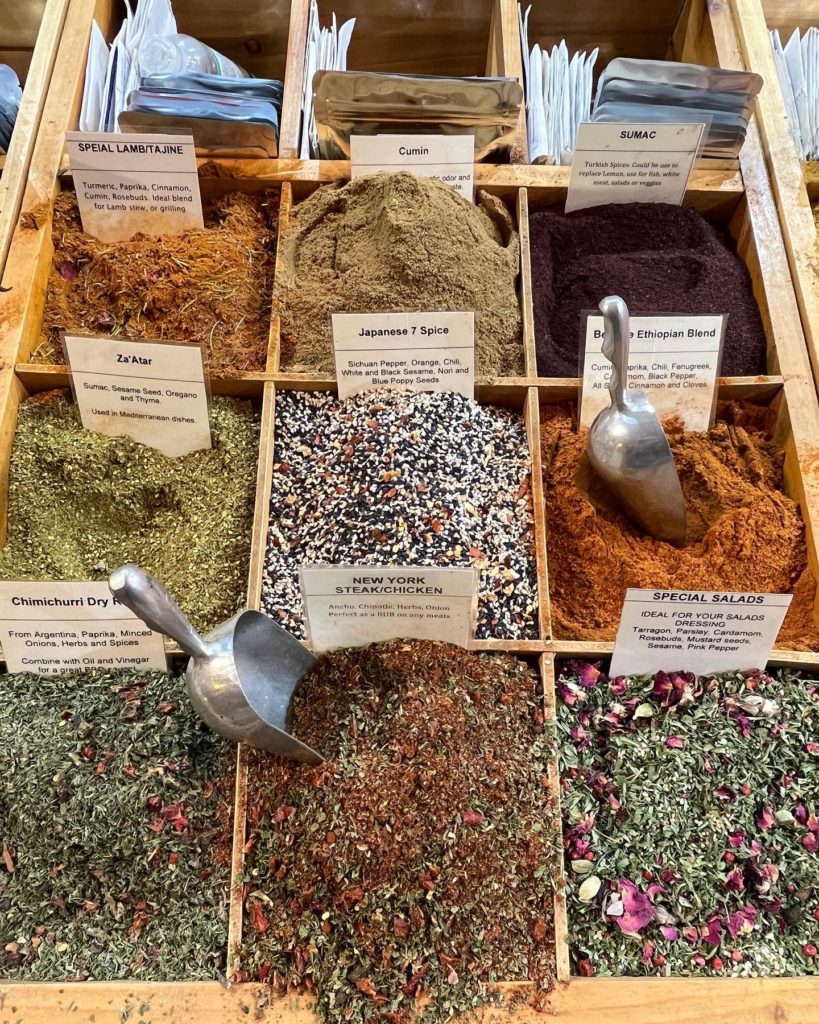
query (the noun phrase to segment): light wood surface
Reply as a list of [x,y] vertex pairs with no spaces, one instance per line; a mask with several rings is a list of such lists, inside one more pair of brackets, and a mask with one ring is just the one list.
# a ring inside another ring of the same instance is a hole
[[[31,40],[33,51],[27,64],[23,95],[8,151],[4,159],[0,185],[0,280],[4,268],[21,203],[38,130],[56,58],[66,16],[69,0],[48,0],[41,21],[37,18],[36,44]],[[35,13],[42,4],[23,4],[17,15],[11,12],[11,26],[5,26],[5,11],[0,17],[0,31],[3,39],[7,39],[6,30],[16,30],[30,34]],[[27,14],[24,23],[15,24],[15,19],[22,13]],[[21,45],[30,35],[20,35]],[[4,62],[4,54],[0,51],[0,63]]]
[[819,24],[819,5],[814,0],[786,3],[766,3],[763,8],[759,0],[733,0],[740,43],[746,63],[763,76],[766,84],[759,96],[757,106],[759,127],[763,140],[789,265],[797,297],[815,380],[819,383],[819,252],[816,228],[810,203],[809,184],[816,200],[816,185],[819,180],[817,165],[805,170],[790,135],[784,103],[767,28],[778,26],[785,42],[793,28]]

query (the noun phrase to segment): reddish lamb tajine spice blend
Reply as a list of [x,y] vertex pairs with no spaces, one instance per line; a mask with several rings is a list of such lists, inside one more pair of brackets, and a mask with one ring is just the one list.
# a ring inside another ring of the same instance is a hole
[[63,192],[55,200],[53,230],[54,252],[41,333],[41,344],[33,358],[40,362],[63,362],[60,332],[118,336],[133,339],[202,343],[212,374],[265,370],[268,349],[279,205],[279,189],[254,194],[232,193],[202,202],[205,228],[159,238],[139,234],[124,242],[103,243],[83,233],[75,193]]
[[768,409],[748,404],[721,403],[715,425],[708,433],[684,432],[668,424],[666,428],[682,484],[688,516],[688,543],[682,550],[644,535],[625,515],[614,497],[592,471],[586,455],[587,430],[577,431],[573,409],[567,405],[541,406],[541,434],[547,521],[550,592],[554,632],[557,637],[611,642],[615,637],[627,588],[647,588],[794,593],[777,645],[800,650],[819,650],[819,631],[811,619],[816,586],[808,568],[805,529],[797,503],[783,493],[783,454],[765,432]]
[[605,295],[622,295],[633,314],[728,314],[722,368],[725,376],[757,375],[766,371],[766,338],[747,269],[710,224],[696,211],[664,204],[605,204],[567,214],[552,209],[534,213],[530,219],[531,251],[538,371],[541,376],[572,377],[582,375],[582,312],[596,309]]
[[575,972],[584,975],[701,975],[746,977],[819,974],[819,786],[819,686],[785,671],[776,674],[732,673],[708,679],[682,673],[610,679],[590,664],[571,663],[557,680],[564,836],[569,882],[567,897],[571,951]]
[[[553,743],[545,729],[539,675],[510,655],[475,655],[441,643],[397,641],[326,655],[297,690],[291,731],[327,757],[321,766],[298,766],[267,755],[251,754],[245,898],[245,934],[238,980],[263,979],[277,986],[303,986],[314,992],[323,1022],[442,1020],[493,1000],[487,982],[535,981],[535,992],[549,987],[554,974],[553,881],[561,857],[547,775]],[[423,995],[430,1001],[422,1010],[415,1000]]]

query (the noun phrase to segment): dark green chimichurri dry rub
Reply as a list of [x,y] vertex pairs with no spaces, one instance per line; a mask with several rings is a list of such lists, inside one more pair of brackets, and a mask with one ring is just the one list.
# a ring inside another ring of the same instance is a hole
[[10,675],[3,677],[0,728],[0,978],[31,981],[135,978],[143,981],[214,979],[224,970],[227,939],[232,790],[235,755],[232,746],[201,725],[187,701],[181,679],[158,673],[113,672],[42,678],[31,675]]
[[442,1020],[498,998],[489,984],[496,981],[535,981],[534,996],[550,986],[554,974],[553,879],[561,858],[547,777],[552,738],[545,725],[538,673],[511,655],[475,655],[443,643],[397,641],[326,655],[297,691],[292,726],[296,736],[320,750],[328,760],[316,767],[298,766],[267,755],[254,754],[250,765],[244,944],[237,979],[263,979],[277,987],[296,985],[313,990],[322,1022]]
[[571,946],[575,971],[584,975],[708,975],[717,976],[816,975],[819,971],[819,682],[784,671],[773,676],[735,673],[708,679],[681,673],[610,679],[592,665],[577,662],[560,676],[558,684],[564,841],[569,875],[568,904]]
[[250,402],[218,397],[212,400],[213,448],[173,459],[127,438],[114,438],[83,430],[75,407],[64,392],[46,392],[21,403],[11,457],[9,492],[9,532],[7,546],[0,551],[0,580],[73,580],[102,579],[123,562],[135,561],[165,584],[197,627],[207,630],[235,613],[245,599],[258,455],[259,419]]

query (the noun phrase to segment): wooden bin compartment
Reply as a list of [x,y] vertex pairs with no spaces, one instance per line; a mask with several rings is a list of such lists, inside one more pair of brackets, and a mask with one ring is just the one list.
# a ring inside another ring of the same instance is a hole
[[768,31],[777,28],[784,45],[794,30],[819,27],[819,7],[811,0],[732,0],[741,44],[747,67],[763,75],[765,86],[757,100],[758,118],[789,263],[815,379],[819,386],[819,241],[811,204],[819,204],[819,162],[803,162],[791,139],[784,102]]
[[0,155],[0,277],[3,270],[26,182],[26,178],[67,12],[69,0],[29,0],[12,5],[4,12],[0,28],[0,64],[7,64],[14,69],[23,88],[23,94],[8,152]]
[[[527,199],[524,189],[496,183],[498,179],[497,169],[486,167],[487,174],[482,175],[477,187],[501,199],[515,222],[520,241],[520,258],[518,288],[521,316],[521,330],[518,343],[525,373],[520,377],[477,378],[479,384],[511,383],[536,376],[533,324],[531,310],[529,259]],[[279,227],[279,249],[276,273],[277,283],[284,277],[279,268],[283,262],[283,241],[293,229],[293,210],[319,187],[320,182],[330,184],[326,174],[322,172],[317,180],[297,180],[293,178],[282,186]],[[317,373],[296,373],[290,370],[281,353],[280,338],[275,338],[272,345],[269,369],[289,381],[311,381],[331,383],[335,377]],[[279,325],[281,301],[274,283],[274,318]],[[339,308],[336,312],[358,312],[358,310]],[[418,298],[418,308],[423,308],[423,296]],[[342,179],[332,179],[339,183]],[[348,169],[350,165],[341,165]]]
[[[68,375],[60,352],[53,363],[30,361],[40,344],[44,310],[54,254],[53,225],[53,198],[64,190],[73,191],[71,176],[66,173],[53,178],[53,197],[40,204],[32,211],[25,205],[15,236],[5,280],[8,291],[0,295],[0,324],[3,328],[3,345],[22,380],[30,387],[61,386],[67,383]],[[252,389],[252,382],[260,380],[272,366],[272,358],[278,347],[278,323],[271,314],[264,364],[259,370],[247,371],[233,369],[228,372],[210,374],[214,393],[230,393],[245,382]],[[277,191],[276,175],[266,178],[223,179],[216,177],[200,177],[200,184],[203,200],[237,192],[252,194],[268,190]],[[186,338],[168,338],[168,340],[191,340]]]
[[[725,977],[696,977],[662,976],[616,975],[584,978],[567,962],[567,984],[559,985],[552,998],[551,1009],[562,1019],[565,1011],[567,1020],[590,1020],[573,1014],[574,995],[593,999],[595,1004],[606,994],[620,1005],[608,1012],[601,1006],[601,1019],[609,1021],[657,1020],[656,1011],[649,1010],[646,1004],[657,998],[675,1002],[671,1018],[677,1024],[692,1024],[697,1018],[733,1024],[750,1019],[768,1024],[784,1018],[797,1024],[806,1024],[815,1017],[815,1010],[807,1004],[819,990],[819,976],[798,974],[780,977],[731,977],[732,962],[726,957]],[[559,717],[557,683],[568,662],[560,658],[543,657],[543,668],[546,702],[555,720]],[[569,956],[573,946],[572,909],[565,896],[565,885],[556,897],[556,906]],[[561,749],[570,742],[568,733],[559,728],[557,734],[559,772],[562,767]],[[721,907],[709,907],[706,899],[699,907],[704,914],[725,912]],[[558,807],[565,794],[562,785],[557,796]],[[623,806],[628,809],[629,793],[623,792]],[[593,744],[596,728],[594,724],[588,731]],[[637,882],[642,887],[649,884],[638,877]],[[563,876],[572,873],[565,863]],[[608,666],[604,660],[599,667],[605,672]],[[640,939],[632,939],[636,948],[640,948]],[[656,764],[645,768],[655,772]],[[684,939],[683,946],[693,950]],[[812,935],[809,926],[805,934]],[[634,792],[630,801],[633,808]]]

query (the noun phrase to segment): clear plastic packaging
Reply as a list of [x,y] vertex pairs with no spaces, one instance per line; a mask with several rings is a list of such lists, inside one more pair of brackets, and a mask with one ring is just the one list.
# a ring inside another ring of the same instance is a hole
[[236,79],[250,77],[246,71],[217,51],[191,36],[177,33],[172,35],[147,37],[139,46],[138,55],[139,70],[142,76],[187,73],[195,73]]

